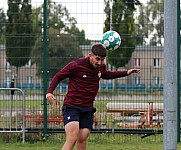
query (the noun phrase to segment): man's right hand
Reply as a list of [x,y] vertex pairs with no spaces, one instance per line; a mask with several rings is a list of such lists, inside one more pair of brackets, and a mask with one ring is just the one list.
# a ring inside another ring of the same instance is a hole
[[51,104],[51,106],[54,102],[55,98],[53,94],[51,93],[47,93],[46,96],[47,101],[48,99],[49,104]]

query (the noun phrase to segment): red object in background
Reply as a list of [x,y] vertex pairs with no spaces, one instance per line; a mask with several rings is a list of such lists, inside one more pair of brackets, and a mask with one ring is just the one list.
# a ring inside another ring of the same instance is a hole
[[60,105],[60,102],[58,101],[56,101],[56,105]]
[[[63,123],[63,116],[61,115],[50,115],[49,117],[48,115],[47,121],[48,123],[52,123],[59,124]],[[36,116],[35,121],[37,124],[43,123],[44,122],[44,118],[43,115],[38,115],[40,116]]]
[[33,117],[32,116],[31,114],[26,114],[25,117],[25,119],[29,119]]
[[[47,119],[47,122],[50,123],[59,124],[63,123],[64,118],[63,117],[62,115],[49,115]],[[35,122],[37,124],[45,123],[44,122],[44,116],[42,115],[35,115],[34,123]],[[25,117],[27,119],[33,118],[34,116],[30,114],[26,114]],[[95,116],[94,115],[93,122],[93,123],[96,128],[97,124],[97,120]]]

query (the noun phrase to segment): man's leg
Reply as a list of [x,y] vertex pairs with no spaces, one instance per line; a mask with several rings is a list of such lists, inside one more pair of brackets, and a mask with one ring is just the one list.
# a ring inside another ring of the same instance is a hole
[[77,121],[72,121],[65,125],[66,141],[63,147],[62,146],[62,150],[72,150],[77,140],[79,132],[79,122]]
[[79,131],[78,138],[76,142],[76,150],[86,150],[87,139],[90,133],[90,129],[86,128],[81,129]]

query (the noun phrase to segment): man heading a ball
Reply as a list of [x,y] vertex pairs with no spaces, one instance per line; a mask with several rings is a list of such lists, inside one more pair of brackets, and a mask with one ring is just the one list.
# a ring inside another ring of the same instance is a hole
[[94,108],[93,103],[98,92],[99,86],[99,81],[102,77],[102,79],[113,79],[121,77],[124,77],[133,73],[138,73],[141,71],[138,69],[134,69],[118,71],[111,71],[107,70],[105,65],[104,60],[106,56],[106,50],[102,44],[96,44],[92,46],[91,53],[89,53],[87,57],[80,58],[76,60],[70,62],[61,70],[54,76],[47,91],[46,97],[49,103],[53,104],[54,97],[53,92],[59,83],[66,78],[69,78],[68,91],[64,99],[62,109],[62,113],[64,117],[64,121],[66,137],[66,141],[63,146],[62,150],[72,150],[75,144],[77,150],[85,150],[86,148],[87,139],[91,131],[93,124],[94,113],[96,112],[96,108]]

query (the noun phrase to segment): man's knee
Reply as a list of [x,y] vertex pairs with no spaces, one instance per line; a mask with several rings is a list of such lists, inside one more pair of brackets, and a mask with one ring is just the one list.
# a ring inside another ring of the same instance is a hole
[[79,132],[79,134],[77,140],[78,143],[86,144],[88,137],[90,134],[89,130],[86,131],[86,129],[82,130]]

